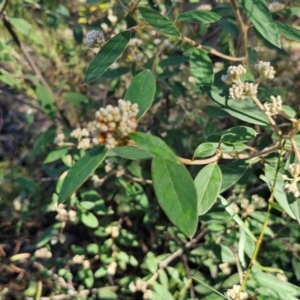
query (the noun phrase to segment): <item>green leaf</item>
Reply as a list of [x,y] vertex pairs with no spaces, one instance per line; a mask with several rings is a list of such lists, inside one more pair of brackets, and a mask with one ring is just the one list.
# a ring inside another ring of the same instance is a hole
[[10,18],[10,23],[20,32],[25,35],[29,35],[31,33],[32,29],[32,25],[26,20],[22,18]]
[[154,189],[160,205],[167,216],[174,225],[178,227],[180,231],[184,233],[186,236],[191,237],[195,234],[197,227],[198,220],[197,211],[197,193],[191,177],[184,165],[171,161],[155,155],[152,164],[152,176]]
[[167,300],[174,300],[174,298],[170,292],[162,285],[161,285],[156,282],[154,282],[151,284],[154,290],[162,299]]
[[217,14],[213,12],[209,11],[199,10],[191,10],[193,11],[188,11],[180,14],[177,18],[178,20],[187,22],[196,23],[212,23],[218,21],[221,17]]
[[52,235],[53,236],[52,232],[55,230],[59,230],[61,227],[62,226],[61,223],[54,223],[54,224],[47,228],[43,233],[38,239],[36,243],[36,245],[38,248],[42,247],[48,243],[51,239]]
[[52,126],[50,127],[38,137],[34,144],[33,149],[31,153],[32,158],[34,158],[36,157],[45,151],[47,146],[54,143],[53,142],[55,137],[56,131],[56,126]]
[[48,90],[48,89],[41,85],[38,85],[36,89],[36,93],[38,101],[41,107],[45,114],[49,116],[52,119],[54,119],[56,115],[56,108],[54,102],[53,96],[52,95]]
[[219,193],[221,185],[222,179],[222,174],[220,169],[218,165],[214,163],[207,165],[199,172],[194,181],[195,186],[197,191],[198,203],[198,215],[204,215],[212,206],[215,202]]
[[95,4],[102,2],[104,2],[104,0],[86,0],[86,4],[94,5]]
[[104,288],[99,288],[98,291],[97,296],[98,294],[99,299],[108,300],[116,300],[118,299],[118,295],[111,289],[107,287],[102,287]]
[[131,33],[130,31],[125,31],[116,35],[105,43],[96,55],[91,63],[87,69],[85,76],[84,85],[89,83],[104,73],[121,55],[125,49],[130,39]]
[[251,99],[247,98],[243,100],[232,99],[228,99],[228,91],[222,90],[215,86],[203,86],[202,88],[209,98],[210,98],[220,106],[220,107],[231,115],[239,119],[252,124],[261,125],[265,126],[269,124],[268,120],[265,114],[259,110],[259,108],[255,105]]
[[132,103],[138,103],[139,111],[137,117],[139,120],[151,106],[153,102],[156,89],[156,85],[155,78],[150,70],[145,70],[136,75],[130,85],[124,97],[125,100],[129,100]]
[[219,195],[220,196],[218,196],[221,201],[222,205],[226,208],[225,209],[228,213],[235,221],[245,232],[254,242],[256,242],[256,238],[255,237],[243,221],[230,205],[230,203],[223,197]]
[[299,224],[300,224],[300,198],[295,198],[293,194],[291,193],[287,193],[287,198],[289,205],[290,208],[292,212]]
[[221,167],[222,177],[222,183],[221,187],[220,192],[221,193],[228,189],[236,183],[243,175],[247,169],[249,165],[247,161],[245,160],[238,160],[229,164],[224,167],[223,166]]
[[228,130],[222,135],[222,142],[229,144],[237,144],[244,143],[256,137],[257,134],[255,130],[252,128],[244,126],[237,126],[239,127],[235,127]]
[[181,55],[183,56],[176,55],[178,56],[170,56],[160,61],[160,66],[163,67],[174,66],[179,65],[188,61],[190,59],[186,56]]
[[273,20],[270,12],[264,0],[239,0],[246,14],[255,27],[260,33],[264,38],[277,47],[281,48],[278,31],[276,24]]
[[67,154],[70,149],[70,147],[65,147],[57,149],[56,149],[50,152],[47,156],[44,161],[44,164],[50,163],[59,159],[66,154]]
[[164,141],[157,137],[150,134],[138,132],[129,135],[131,139],[135,141],[141,148],[146,150],[150,152],[154,155],[158,155],[165,159],[171,160],[175,162],[177,161],[177,157],[174,153]]
[[103,161],[107,153],[107,152],[103,146],[97,146],[85,154],[85,156],[83,157],[72,166],[67,175],[63,183],[61,191],[58,198],[58,203],[62,203],[78,189],[88,178],[97,168]]
[[202,86],[210,86],[213,84],[214,78],[213,68],[212,63],[209,57],[206,52],[200,49],[195,48],[191,56],[190,60],[190,64],[191,72],[194,78],[197,85]]
[[300,30],[295,28],[292,26],[288,24],[279,22],[276,22],[277,27],[279,31],[279,33],[288,39],[293,40],[297,42],[300,42]]
[[138,160],[149,159],[153,157],[153,155],[148,151],[137,147],[131,146],[119,146],[121,147],[117,147],[113,148],[113,151],[119,156],[123,158],[134,160]]
[[64,93],[63,96],[67,101],[77,106],[86,106],[84,107],[94,106],[94,108],[96,104],[97,103],[91,100],[85,95],[80,93],[74,92],[66,92],[68,93]]
[[82,211],[81,209],[80,214],[80,219],[83,224],[90,228],[95,228],[99,226],[99,224],[98,220],[94,214],[88,211]]
[[217,146],[216,144],[208,143],[203,143],[198,146],[195,151],[193,157],[207,157],[215,154],[216,152]]
[[150,26],[164,34],[176,37],[180,37],[180,33],[178,31],[168,19],[157,12],[151,9],[144,7],[139,7],[140,14],[141,14],[143,18]]

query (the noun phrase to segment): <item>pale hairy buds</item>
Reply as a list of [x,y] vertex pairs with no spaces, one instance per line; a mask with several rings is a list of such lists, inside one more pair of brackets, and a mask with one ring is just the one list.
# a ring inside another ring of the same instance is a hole
[[230,66],[227,71],[227,73],[226,75],[222,75],[221,80],[227,84],[228,85],[230,85],[234,83],[240,82],[240,76],[241,76],[247,72],[246,68],[241,65],[237,65],[239,66]]
[[234,84],[229,88],[229,95],[230,99],[245,99],[244,92],[244,84],[239,82]]
[[95,30],[93,30],[89,32],[88,31],[85,43],[88,48],[96,48],[100,47],[105,43],[105,39],[103,33],[99,31]]
[[297,186],[297,182],[300,181],[300,176],[299,178],[300,172],[300,165],[294,163],[289,165],[288,170],[292,177],[293,178],[290,178],[286,175],[282,175],[282,179],[289,181],[291,182],[286,182],[283,188],[285,192],[290,193],[292,193],[296,198],[300,196],[300,193]]
[[282,110],[282,103],[281,96],[276,96],[278,97],[271,96],[270,99],[272,103],[264,103],[265,113],[270,116],[277,114]]
[[273,79],[275,75],[275,71],[273,67],[271,65],[270,67],[270,62],[267,62],[259,61],[254,67],[257,72],[259,73],[262,79]]
[[233,285],[232,289],[230,289],[224,294],[231,299],[236,300],[236,299],[241,300],[247,300],[249,297],[247,292],[240,292],[239,294],[240,285]]

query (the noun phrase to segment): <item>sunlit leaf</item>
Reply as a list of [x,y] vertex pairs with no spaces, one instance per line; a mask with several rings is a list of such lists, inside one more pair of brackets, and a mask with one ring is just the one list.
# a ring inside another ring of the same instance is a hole
[[144,20],[151,26],[155,29],[167,35],[173,36],[176,37],[180,37],[180,33],[178,31],[168,19],[156,11],[145,7],[139,7],[139,10]]
[[137,117],[139,120],[151,106],[153,102],[156,89],[156,85],[155,78],[150,70],[145,70],[136,75],[128,88],[124,97],[125,100],[128,100],[132,103],[137,103],[139,110]]
[[193,11],[188,11],[180,14],[177,18],[178,20],[187,22],[198,23],[212,23],[218,21],[221,17],[217,14],[213,12],[209,11],[201,10],[191,10]]
[[64,180],[61,191],[59,195],[58,202],[61,203],[65,201],[69,197],[80,187],[97,168],[103,161],[107,153],[107,152],[103,146],[98,146],[86,153],[84,157],[83,157],[72,166]]
[[193,181],[187,169],[182,164],[165,159],[159,156],[154,156],[152,164],[152,176],[154,189],[159,203],[166,215],[175,226],[188,237],[192,237],[196,231],[198,221],[197,210],[197,195]]
[[149,151],[141,149],[142,148],[131,146],[123,146],[119,147],[116,147],[112,150],[119,156],[128,159],[134,160],[138,160],[149,159],[153,157],[153,156]]
[[199,172],[194,181],[195,186],[197,191],[198,203],[198,215],[204,215],[212,206],[215,202],[219,193],[222,181],[222,174],[220,169],[218,165],[214,163],[210,163],[212,164],[207,165]]

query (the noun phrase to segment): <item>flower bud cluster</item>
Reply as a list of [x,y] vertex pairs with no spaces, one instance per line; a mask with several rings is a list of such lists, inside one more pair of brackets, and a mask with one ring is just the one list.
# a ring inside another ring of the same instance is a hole
[[85,43],[88,48],[96,48],[100,47],[105,43],[105,39],[103,33],[97,30],[93,30],[87,33],[87,34]]
[[106,226],[105,232],[110,235],[111,235],[112,238],[117,238],[119,235],[119,227],[117,226],[108,226],[107,228]]
[[219,264],[219,267],[223,274],[228,275],[231,273],[231,269],[228,262],[223,263]]
[[255,69],[260,75],[262,79],[273,79],[275,75],[275,71],[273,67],[270,64],[270,62],[266,62],[260,61],[254,66]]
[[65,221],[75,222],[76,220],[77,212],[73,210],[66,211],[68,210],[65,209],[65,205],[61,204],[59,204],[56,209],[57,212],[56,219],[61,222],[67,222]]
[[38,249],[37,249],[34,254],[37,258],[45,258],[45,259],[47,258],[48,259],[52,257],[52,253],[45,247],[42,248]]
[[267,115],[271,116],[279,113],[282,109],[282,103],[281,96],[276,96],[278,97],[271,96],[270,99],[272,103],[264,103],[265,113]]
[[147,282],[146,282],[139,278],[139,279],[136,280],[136,282],[130,282],[129,287],[129,291],[130,289],[131,293],[137,293],[135,292],[139,291],[143,292],[143,299],[150,299],[152,295],[152,291],[148,289],[147,288],[148,285]]
[[113,148],[118,145],[125,145],[129,133],[135,132],[137,127],[137,121],[136,117],[138,113],[138,104],[133,104],[129,101],[127,101],[120,99],[117,107],[113,107],[112,105],[108,105],[104,108],[102,108],[96,112],[97,123],[95,123],[95,129],[93,133],[94,138],[93,139],[93,144],[105,144],[106,148],[109,149]]
[[290,182],[286,182],[283,188],[285,192],[290,193],[292,193],[294,196],[296,198],[300,196],[300,193],[297,186],[297,182],[300,181],[300,176],[299,178],[300,172],[300,165],[294,163],[289,165],[288,170],[292,177],[293,178],[290,178],[286,175],[282,175],[282,179],[289,181]]
[[234,83],[229,89],[229,95],[231,99],[245,99],[246,96],[254,96],[258,93],[257,92],[258,85],[253,83],[245,82],[247,83],[236,82],[238,83]]
[[63,133],[59,133],[59,135],[58,133],[56,137],[55,137],[53,142],[59,146],[62,146],[64,142],[65,137]]
[[110,275],[115,275],[117,267],[117,263],[114,261],[112,261],[107,267],[107,273]]
[[240,285],[233,285],[232,289],[230,289],[224,294],[228,297],[233,300],[237,300],[235,299],[241,300],[245,300],[249,299],[248,293],[246,292],[240,292],[239,294]]
[[221,80],[227,84],[228,85],[232,85],[230,84],[241,82],[240,79],[241,76],[245,74],[246,74],[247,71],[246,68],[241,65],[237,65],[239,66],[231,66],[228,68],[227,73],[226,75],[222,75]]

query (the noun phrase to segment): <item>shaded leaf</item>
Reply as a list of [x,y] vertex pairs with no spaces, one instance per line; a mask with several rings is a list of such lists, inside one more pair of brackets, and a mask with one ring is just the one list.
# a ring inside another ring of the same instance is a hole
[[270,12],[264,0],[239,0],[246,14],[251,21],[255,27],[265,39],[277,47],[281,48],[278,31],[276,24],[273,20]]
[[120,146],[122,147],[117,147],[113,148],[113,151],[119,156],[123,158],[134,160],[150,159],[154,156],[148,151],[137,147],[131,146]]
[[151,106],[153,102],[156,89],[156,85],[155,78],[150,70],[145,70],[136,75],[130,85],[124,97],[125,100],[128,100],[132,103],[137,103],[139,110],[137,117],[137,120],[141,118]]
[[255,130],[252,128],[244,126],[239,126],[237,127],[231,128],[225,132],[222,136],[222,142],[230,144],[235,144],[244,143],[256,137],[257,134]]
[[261,125],[269,125],[268,119],[264,113],[260,111],[258,107],[255,105],[251,99],[247,98],[243,100],[238,100],[228,99],[228,91],[224,91],[215,86],[203,86],[202,88],[209,98],[210,98],[220,106],[220,107],[231,115],[239,119],[252,124]]
[[215,202],[219,193],[222,181],[222,174],[220,169],[218,165],[214,163],[210,163],[212,164],[207,165],[199,172],[194,181],[195,186],[197,191],[198,203],[198,215],[204,215],[212,206]]
[[206,52],[200,49],[195,48],[191,56],[190,60],[190,64],[191,72],[194,78],[197,85],[202,86],[206,86],[206,85],[210,86],[213,84],[214,78],[213,68],[212,63],[209,57]]
[[61,191],[59,195],[58,202],[61,203],[63,202],[77,190],[88,178],[97,168],[102,162],[107,154],[107,150],[105,150],[104,146],[97,146],[85,154],[85,156],[83,157],[72,166],[64,180]]
[[84,85],[89,83],[104,73],[121,55],[125,49],[130,39],[131,33],[130,31],[125,31],[116,35],[105,43],[96,55],[87,69],[85,76]]
[[215,22],[221,18],[218,14],[215,13],[210,11],[198,10],[191,10],[193,11],[188,11],[180,14],[177,18],[178,20],[187,22],[198,23],[198,22],[203,23],[211,23]]
[[47,88],[41,85],[38,85],[36,89],[36,93],[38,101],[41,107],[45,114],[49,116],[52,119],[54,119],[56,115],[56,108],[54,104],[54,100],[52,95],[48,90]]
[[52,151],[48,154],[44,161],[44,164],[49,163],[50,163],[59,159],[66,154],[67,154],[70,148],[71,147],[62,147],[64,148],[59,148]]
[[279,31],[279,33],[288,39],[293,40],[299,42],[300,42],[300,30],[295,28],[292,26],[288,24],[279,22],[276,22],[277,27]]
[[208,143],[203,143],[198,146],[194,152],[193,157],[207,157],[215,154],[216,152],[217,146],[216,144]]
[[156,11],[145,7],[139,7],[139,10],[144,20],[151,26],[155,29],[167,35],[173,36],[176,37],[180,37],[180,33],[178,31],[168,19]]
[[187,169],[181,164],[163,158],[155,155],[152,164],[152,176],[154,189],[160,205],[167,216],[174,225],[188,237],[192,237],[196,232],[198,220],[197,211],[197,195],[193,181]]

